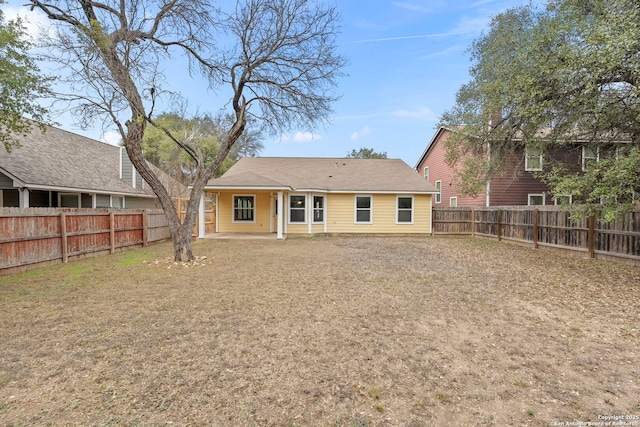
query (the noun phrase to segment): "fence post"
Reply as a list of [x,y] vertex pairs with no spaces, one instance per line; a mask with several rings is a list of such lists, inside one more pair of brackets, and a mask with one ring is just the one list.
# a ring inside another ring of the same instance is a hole
[[142,211],[142,233],[143,247],[147,247],[148,245],[148,218],[147,216],[148,212],[146,209]]
[[61,240],[62,260],[63,264],[68,262],[68,248],[67,241],[66,218],[66,212],[60,212],[60,220]]
[[436,211],[434,207],[432,205],[431,210],[431,234],[432,236],[436,233],[434,233],[435,221]]
[[588,220],[588,232],[587,239],[588,249],[588,253],[590,258],[595,258],[595,216],[590,216]]
[[472,206],[471,209],[471,233],[472,237],[474,237],[476,233],[476,229],[475,212],[475,206]]
[[502,214],[502,210],[500,209],[498,209],[497,214],[497,230],[496,228],[497,240],[500,241],[502,237],[501,232]]
[[536,249],[538,248],[538,243],[539,221],[539,211],[536,207],[533,212],[533,227],[532,234],[533,248]]
[[110,228],[110,252],[111,254],[115,253],[115,215],[113,211],[112,210],[109,214]]

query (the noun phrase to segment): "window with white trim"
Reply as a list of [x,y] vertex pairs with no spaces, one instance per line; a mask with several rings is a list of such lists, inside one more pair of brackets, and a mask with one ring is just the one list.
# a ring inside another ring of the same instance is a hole
[[533,147],[525,147],[525,171],[541,171],[543,163],[543,156],[541,148]]
[[290,223],[306,223],[306,195],[290,195],[289,220]]
[[125,206],[125,200],[123,196],[115,196],[111,195],[110,198],[110,207],[113,208],[124,208]]
[[451,198],[450,196],[449,206],[452,207],[457,207],[458,197],[456,196],[452,196]]
[[246,222],[255,223],[255,195],[233,195],[233,222]]
[[368,223],[372,223],[372,196],[364,195],[355,195],[355,223],[361,223],[359,224]]
[[313,196],[313,223],[324,223],[324,208],[325,200],[324,196]]
[[425,181],[429,181],[429,166],[425,166],[423,172]]
[[439,180],[435,182],[435,186],[438,192],[438,193],[435,194],[435,203],[441,203],[441,188],[442,184],[441,180]]
[[540,206],[545,205],[545,195],[543,194],[528,194],[528,205],[531,206]]
[[582,171],[586,171],[590,165],[599,162],[599,147],[582,146]]
[[397,212],[396,223],[405,223],[409,224],[413,223],[413,196],[397,196]]

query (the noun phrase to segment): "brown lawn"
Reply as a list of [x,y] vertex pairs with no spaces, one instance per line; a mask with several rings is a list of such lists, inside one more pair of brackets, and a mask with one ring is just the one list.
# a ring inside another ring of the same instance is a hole
[[624,416],[628,425],[640,425],[640,268],[561,256],[555,253],[481,239],[390,237],[323,237],[276,240],[202,240],[193,244],[196,254],[205,257],[189,267],[166,260],[172,248],[167,244],[0,277],[0,425],[191,426],[550,426],[604,422],[605,417]]

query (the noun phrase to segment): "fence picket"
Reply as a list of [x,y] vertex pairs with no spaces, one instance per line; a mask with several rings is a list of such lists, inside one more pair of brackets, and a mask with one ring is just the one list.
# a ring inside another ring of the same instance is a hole
[[608,224],[596,221],[592,218],[584,218],[580,220],[571,219],[569,213],[556,206],[536,207],[519,206],[511,207],[433,208],[433,234],[462,234],[494,237],[500,240],[508,240],[529,243],[534,247],[550,247],[582,253],[592,258],[600,258],[640,265],[640,211],[629,212],[622,218]]
[[169,239],[170,235],[167,218],[162,210],[95,209],[37,208],[20,209],[16,208],[0,208],[0,270],[54,261],[65,262],[72,258],[100,252],[111,253],[128,246],[145,246],[149,243]]

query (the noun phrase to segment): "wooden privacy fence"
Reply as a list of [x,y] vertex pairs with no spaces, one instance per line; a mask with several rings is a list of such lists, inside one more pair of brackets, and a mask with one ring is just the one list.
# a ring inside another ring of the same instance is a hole
[[569,213],[559,207],[518,207],[483,208],[479,207],[465,208],[433,208],[433,234],[476,235],[494,237],[500,240],[505,240],[529,243],[535,248],[541,246],[585,253],[587,257],[606,259],[640,265],[640,211],[629,212],[621,218],[609,223],[598,221],[592,217],[579,220],[572,219]]
[[34,208],[23,209],[13,208],[0,208],[0,269],[4,269],[55,261],[67,262],[69,259],[99,253],[113,253],[117,250],[132,246],[145,246],[149,243],[170,238],[167,218],[162,210],[125,210]]

